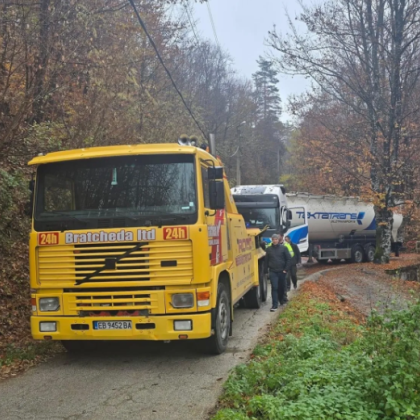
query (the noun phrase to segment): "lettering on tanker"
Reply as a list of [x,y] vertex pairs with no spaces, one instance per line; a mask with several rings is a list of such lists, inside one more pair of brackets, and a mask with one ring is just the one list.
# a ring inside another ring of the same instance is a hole
[[[356,223],[362,226],[362,221],[365,216],[365,212],[353,213],[342,213],[334,212],[330,213],[326,212],[307,212],[308,219],[325,220],[330,220],[334,223]],[[303,219],[304,217],[304,211],[299,211],[295,213],[297,214],[298,218]]]

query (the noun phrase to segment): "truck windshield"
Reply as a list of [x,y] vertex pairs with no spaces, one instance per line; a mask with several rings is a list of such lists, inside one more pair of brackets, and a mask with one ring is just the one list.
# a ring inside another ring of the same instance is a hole
[[[195,180],[194,157],[189,155],[141,155],[83,160],[54,163],[40,166],[37,176],[35,223],[42,223],[48,220],[50,225],[66,219],[74,227],[109,227],[126,226],[137,226],[146,223],[161,224],[160,220],[167,224],[176,224],[177,220],[186,223],[187,219],[192,222],[197,213],[196,184]],[[46,226],[39,226],[47,231]]]
[[253,208],[255,209],[247,208],[240,208],[240,212],[244,218],[245,222],[247,228],[262,228],[267,226],[271,229],[277,229],[279,226],[279,210],[275,208]]

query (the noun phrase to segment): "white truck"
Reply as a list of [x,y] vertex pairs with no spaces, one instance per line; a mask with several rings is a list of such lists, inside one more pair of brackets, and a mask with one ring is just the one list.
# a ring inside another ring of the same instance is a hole
[[[319,263],[336,262],[343,260],[351,262],[373,261],[375,252],[376,234],[376,225],[373,205],[352,197],[342,197],[327,195],[315,195],[307,193],[287,193],[283,185],[268,185],[254,186],[238,186],[231,189],[238,210],[244,217],[247,227],[259,227],[268,226],[263,238],[264,242],[269,242],[272,234],[281,231],[288,234],[294,243],[298,244],[299,248],[303,254],[308,254],[310,258],[315,257]],[[402,215],[394,214],[392,237],[392,250],[398,254],[399,248],[402,244],[397,241],[397,233],[402,221]]]
[[289,205],[284,185],[250,185],[248,186],[238,186],[231,189],[232,194],[238,210],[243,217],[247,228],[257,228],[262,229],[267,226],[267,230],[262,235],[263,242],[270,243],[272,234],[282,232],[286,232],[291,238],[293,242],[297,244],[301,253],[305,253],[309,250],[308,233],[308,220],[306,216],[306,206],[303,204]]

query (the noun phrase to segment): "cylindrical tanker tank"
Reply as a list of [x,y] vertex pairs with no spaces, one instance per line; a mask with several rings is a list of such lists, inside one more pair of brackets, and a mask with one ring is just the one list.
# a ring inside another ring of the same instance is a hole
[[[303,193],[287,193],[288,207],[302,206],[306,206],[307,212],[309,232],[311,240],[325,240],[339,238],[340,236],[367,237],[376,235],[376,224],[373,204],[364,202],[357,198],[347,197],[325,196],[320,196]],[[398,214],[394,214],[393,229],[393,239],[395,242],[397,235],[397,231],[402,222],[402,216]],[[298,211],[296,215],[292,209],[293,218],[299,219],[304,216]]]
[[[350,197],[324,196],[302,193],[287,193],[288,206],[292,213],[292,225],[304,217],[302,210],[297,210],[292,208],[306,207],[309,235],[309,244],[318,248],[318,257],[326,259],[330,256],[342,255],[346,257],[346,253],[336,254],[335,247],[348,248],[348,256],[353,251],[352,258],[355,248],[362,247],[365,254],[371,252],[375,244],[376,224],[373,204],[364,202],[357,198]],[[397,242],[397,234],[402,222],[402,215],[394,214],[393,221],[392,242]],[[324,258],[320,253],[320,249],[326,249]],[[371,255],[367,258],[371,261]]]
[[[299,193],[301,194],[287,194],[288,206],[292,208],[296,206],[306,206],[307,212],[309,233],[311,240],[319,240],[336,239],[342,235],[347,236],[375,236],[375,219],[373,205],[365,203],[353,198],[328,196],[318,196]],[[296,215],[292,209],[292,220],[303,217],[299,211]]]

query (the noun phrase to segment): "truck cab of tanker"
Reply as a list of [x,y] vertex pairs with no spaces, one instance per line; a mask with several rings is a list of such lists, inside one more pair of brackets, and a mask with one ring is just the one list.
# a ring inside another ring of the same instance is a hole
[[237,186],[231,189],[232,194],[239,212],[244,217],[247,228],[267,228],[261,237],[266,244],[270,243],[272,234],[279,233],[287,234],[291,239],[293,243],[297,244],[301,252],[306,252],[308,249],[308,227],[306,207],[302,205],[292,207],[288,204],[286,190],[283,185],[247,185],[245,186]]

